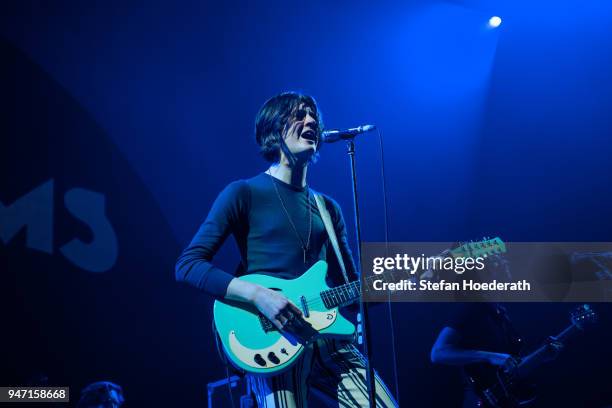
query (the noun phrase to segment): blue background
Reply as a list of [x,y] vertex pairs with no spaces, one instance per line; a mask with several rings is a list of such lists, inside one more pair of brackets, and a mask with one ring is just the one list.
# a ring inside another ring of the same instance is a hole
[[[7,373],[7,379],[19,379],[38,369],[77,388],[103,376],[124,385],[131,407],[179,398],[180,406],[202,405],[204,384],[225,375],[210,338],[210,299],[173,282],[173,261],[194,233],[220,190],[232,180],[253,176],[267,167],[258,155],[253,134],[254,115],[265,99],[283,90],[298,90],[315,96],[330,129],[375,123],[383,134],[389,210],[389,239],[393,241],[457,241],[498,235],[509,241],[612,241],[612,205],[610,148],[612,95],[612,4],[605,1],[388,1],[288,2],[284,1],[203,3],[198,1],[152,2],[28,1],[5,3],[0,26],[4,64],[10,68],[3,71],[5,118],[1,201],[6,207],[49,178],[56,178],[59,197],[69,188],[86,187],[107,195],[109,215],[118,235],[120,256],[114,269],[103,275],[65,267],[59,253],[40,254],[26,248],[25,231],[0,247],[11,263],[4,275],[24,300],[11,310],[32,320],[38,334],[16,335],[15,346],[26,337],[58,345],[91,341],[96,329],[77,339],[62,329],[47,328],[30,308],[54,308],[57,304],[40,283],[60,279],[73,289],[64,293],[76,321],[83,321],[88,306],[110,335],[68,357],[42,347],[39,367],[33,358],[20,373]],[[383,307],[373,313],[378,368],[394,390],[392,358],[398,362],[401,406],[453,406],[462,396],[456,372],[429,364],[429,349],[451,308],[447,305],[394,304],[397,355],[389,354],[388,315]],[[542,406],[566,403],[601,406],[612,401],[604,386],[609,380],[610,352],[602,349],[611,335],[602,323],[596,332],[577,341],[542,379],[548,394]],[[360,136],[357,147],[364,240],[384,240],[380,145],[375,133]],[[321,160],[309,171],[311,185],[339,200],[353,235],[351,191],[347,158],[343,144],[324,146]],[[512,305],[514,319],[533,344],[564,326],[569,305]],[[231,241],[216,258],[217,265],[233,271],[237,253]],[[85,227],[58,222],[55,233],[91,238]],[[95,349],[104,357],[98,364],[84,363],[82,357]],[[500,15],[504,22],[496,31],[485,25],[491,15]],[[111,299],[100,288],[104,279],[121,294]],[[155,396],[145,384],[165,385],[169,391]],[[62,358],[72,360],[69,373],[59,368]],[[48,271],[35,266],[52,263]],[[64,323],[78,332],[76,322]],[[54,127],[44,127],[52,115]],[[138,354],[140,366],[129,359]]]

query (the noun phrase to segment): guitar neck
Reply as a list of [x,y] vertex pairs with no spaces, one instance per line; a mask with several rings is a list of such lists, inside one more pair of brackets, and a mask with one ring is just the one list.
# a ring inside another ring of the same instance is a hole
[[[519,376],[523,376],[528,374],[543,363],[546,355],[550,346],[545,344],[537,349],[522,360],[518,367]],[[571,324],[556,336],[555,337],[560,343],[564,343],[567,339],[580,330],[575,324]]]
[[[361,282],[358,280],[323,291],[320,294],[326,307],[330,308],[346,306],[358,301],[361,295]],[[366,281],[367,287],[371,287],[372,282],[377,279],[384,279],[384,277],[394,273],[390,271],[382,275],[377,275],[369,276],[364,279]]]
[[350,305],[358,300],[361,294],[361,283],[357,280],[352,282],[322,291],[320,295],[326,307],[331,309],[331,308]]
[[[452,250],[445,250],[436,257],[451,257],[455,258],[468,256],[475,257],[504,253],[506,249],[504,243],[498,238],[472,243],[466,244]],[[349,305],[357,301],[361,295],[361,282],[358,280],[320,292],[320,294],[326,307],[331,308]],[[397,277],[401,279],[410,278],[419,280],[427,276],[431,271],[425,268],[421,264],[422,274],[414,276],[414,272],[408,273],[406,271],[394,270],[387,271],[380,275],[374,275],[365,277],[366,288],[371,287],[374,280],[380,279],[395,282]],[[400,276],[391,277],[396,274],[402,274]]]

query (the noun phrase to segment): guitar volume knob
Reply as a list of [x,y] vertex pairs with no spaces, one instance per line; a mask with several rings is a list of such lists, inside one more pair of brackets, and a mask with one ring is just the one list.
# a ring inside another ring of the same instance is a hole
[[270,352],[268,355],[268,359],[273,363],[275,364],[279,364],[280,363],[280,359],[278,358],[274,352]]
[[261,355],[261,354],[257,353],[259,354],[255,354],[254,359],[255,363],[256,363],[261,366],[266,366],[267,364],[266,362]]

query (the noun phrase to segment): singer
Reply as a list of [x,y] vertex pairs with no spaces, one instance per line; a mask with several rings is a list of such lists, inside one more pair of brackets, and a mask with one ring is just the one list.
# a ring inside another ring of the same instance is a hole
[[[278,329],[291,333],[309,324],[302,318],[307,310],[286,298],[281,292],[236,278],[248,274],[263,274],[290,280],[301,275],[320,259],[329,263],[328,280],[335,285],[357,278],[342,213],[336,201],[325,195],[321,195],[326,211],[319,211],[314,192],[307,184],[308,167],[318,159],[322,138],[322,122],[315,98],[289,91],[275,96],[264,103],[256,117],[255,136],[261,154],[270,164],[267,170],[251,178],[232,182],[219,194],[205,220],[176,263],[176,279],[190,284],[216,298],[240,302],[254,307]],[[305,351],[291,368],[269,378],[249,374],[251,391],[260,407],[306,407],[310,389],[314,387],[326,406],[368,407],[363,357],[351,341],[325,338],[304,345]],[[234,236],[242,257],[233,275],[213,265],[213,257],[230,234]],[[384,383],[376,376],[377,407],[393,407],[397,405]],[[337,257],[323,221],[328,214],[337,239],[341,257]],[[265,366],[264,356],[257,354],[256,361]]]

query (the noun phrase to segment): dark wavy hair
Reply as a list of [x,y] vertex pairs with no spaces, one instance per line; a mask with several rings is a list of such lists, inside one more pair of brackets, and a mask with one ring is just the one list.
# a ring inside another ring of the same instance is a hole
[[90,384],[81,391],[81,397],[77,404],[77,408],[82,408],[97,407],[101,405],[105,407],[120,407],[124,402],[123,390],[119,385],[106,381],[101,381]]
[[322,145],[321,140],[321,134],[323,126],[321,115],[314,98],[310,96],[295,92],[283,92],[267,100],[260,109],[256,116],[255,125],[255,135],[256,141],[260,148],[260,152],[265,159],[270,162],[276,163],[280,161],[280,152],[282,148],[281,142],[283,135],[291,124],[291,120],[297,112],[298,108],[302,105],[309,107],[316,116],[317,124],[317,151],[310,160],[314,162],[318,159],[319,151]]

